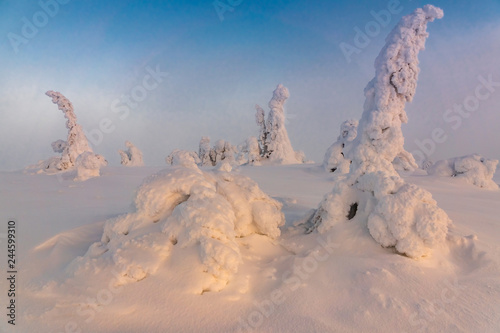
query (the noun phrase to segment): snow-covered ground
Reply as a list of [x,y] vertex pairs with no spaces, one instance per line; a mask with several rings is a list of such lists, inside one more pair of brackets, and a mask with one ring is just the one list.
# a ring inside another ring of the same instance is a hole
[[[0,172],[0,204],[1,234],[6,232],[6,223],[10,218],[17,221],[17,260],[16,327],[8,325],[5,314],[0,322],[0,332],[323,332],[500,332],[500,191],[481,189],[460,178],[428,176],[420,172],[402,176],[406,182],[416,184],[432,193],[433,197],[453,221],[445,244],[434,249],[432,255],[417,260],[396,254],[393,249],[382,248],[370,235],[365,221],[357,218],[335,226],[326,234],[304,234],[304,228],[296,225],[312,211],[332,188],[332,176],[318,164],[279,166],[245,166],[231,171],[252,178],[265,193],[282,203],[286,221],[277,240],[257,233],[236,239],[242,260],[235,274],[222,291],[198,293],[190,287],[202,272],[192,272],[201,263],[196,248],[185,247],[183,255],[164,258],[162,245],[151,241],[143,260],[159,262],[158,268],[140,281],[123,283],[121,273],[111,263],[98,265],[92,257],[75,271],[74,259],[84,255],[92,244],[101,240],[105,221],[133,211],[132,204],[136,190],[143,180],[164,167],[103,167],[100,177],[77,183],[64,175],[31,175],[20,172]],[[4,239],[2,239],[3,256],[0,267],[5,276],[7,257]],[[1,292],[5,293],[9,287],[2,276]],[[498,172],[494,180],[500,183]]]

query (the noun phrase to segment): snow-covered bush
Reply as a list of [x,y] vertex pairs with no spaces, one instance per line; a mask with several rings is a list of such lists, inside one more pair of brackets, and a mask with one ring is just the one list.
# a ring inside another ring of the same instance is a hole
[[260,150],[259,143],[257,137],[251,136],[242,144],[238,148],[238,155],[236,160],[236,164],[241,165],[245,164],[252,165],[260,165]]
[[167,156],[165,160],[168,165],[180,165],[191,164],[191,162],[195,164],[200,164],[201,162],[196,152],[192,151],[188,151],[175,149],[171,154]]
[[396,170],[403,171],[410,171],[410,172],[414,171],[418,169],[418,165],[415,160],[415,159],[411,153],[403,149],[395,158],[393,161],[393,166],[394,166]]
[[402,18],[386,39],[386,44],[375,61],[375,78],[369,82],[365,90],[366,99],[363,114],[359,123],[358,133],[346,155],[352,162],[349,173],[336,179],[333,191],[326,196],[308,222],[307,227],[309,232],[316,229],[320,232],[325,232],[335,225],[353,219],[366,221],[370,233],[375,240],[384,247],[394,246],[398,252],[411,257],[426,256],[436,244],[444,242],[450,220],[445,212],[437,206],[430,193],[413,185],[406,184],[396,171],[392,162],[403,150],[404,140],[400,125],[408,120],[404,109],[406,102],[411,102],[415,93],[419,70],[417,57],[420,50],[424,49],[425,41],[428,36],[426,31],[427,23],[443,16],[442,10],[431,5],[427,5]]
[[342,123],[340,127],[340,134],[335,143],[330,146],[325,154],[324,158],[323,167],[329,172],[345,173],[349,172],[349,168],[351,161],[345,158],[344,151],[345,146],[351,142],[356,138],[357,134],[358,121],[355,119],[350,119]]
[[102,155],[98,155],[91,152],[84,152],[78,156],[75,162],[76,167],[77,175],[75,179],[77,181],[84,181],[91,178],[100,176],[100,168],[107,165],[107,161],[105,159]]
[[437,162],[427,168],[428,175],[432,175],[464,178],[468,182],[482,188],[491,189],[498,189],[498,186],[492,179],[495,173],[498,162],[498,160],[487,159],[477,154],[473,154],[465,156],[444,160],[437,161]]
[[121,157],[121,164],[125,166],[135,167],[136,166],[144,166],[143,157],[142,152],[135,146],[129,141],[125,141],[125,144],[128,149],[126,151],[120,150],[118,150],[119,153]]
[[160,266],[168,266],[168,261],[174,263],[189,260],[185,270],[171,272],[181,275],[181,279],[188,281],[193,292],[201,294],[207,291],[218,291],[224,288],[238,270],[242,260],[238,239],[253,234],[265,235],[273,239],[279,237],[280,233],[279,227],[284,224],[284,216],[281,210],[282,205],[262,192],[254,181],[246,177],[232,173],[229,163],[223,163],[218,170],[204,172],[199,169],[187,153],[178,155],[186,160],[170,169],[161,171],[147,178],[139,188],[134,199],[135,212],[109,220],[105,224],[101,241],[94,243],[83,257],[75,259],[68,270],[75,274],[82,270],[112,266],[121,278],[120,284],[141,280],[157,271]]
[[52,143],[53,151],[62,153],[60,161],[52,165],[58,170],[66,170],[74,166],[77,158],[81,154],[85,152],[92,152],[82,128],[77,122],[76,116],[74,112],[72,103],[64,96],[61,93],[47,90],[46,95],[52,98],[52,102],[57,105],[59,110],[63,112],[66,119],[67,119],[66,126],[68,130],[68,136],[66,141],[58,140]]
[[289,90],[280,83],[273,92],[273,96],[269,103],[270,112],[265,122],[265,112],[260,106],[256,105],[256,121],[260,128],[259,142],[260,144],[260,151],[262,158],[276,164],[292,164],[304,162],[304,156],[302,152],[297,153],[294,151],[289,139],[285,126],[285,120],[284,105],[289,96]]

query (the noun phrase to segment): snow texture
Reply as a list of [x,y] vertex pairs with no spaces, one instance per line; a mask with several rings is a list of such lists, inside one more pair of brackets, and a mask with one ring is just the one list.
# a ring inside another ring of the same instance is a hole
[[126,151],[120,150],[118,150],[119,153],[121,157],[121,164],[125,166],[135,167],[140,166],[144,166],[143,157],[142,152],[135,146],[129,141],[125,141],[125,144],[128,149]]
[[401,171],[407,171],[412,172],[418,169],[418,165],[415,160],[415,159],[411,153],[403,149],[395,158],[392,163],[396,170]]
[[432,247],[445,241],[448,226],[451,222],[446,213],[437,206],[430,193],[413,185],[406,184],[396,171],[392,163],[396,157],[404,151],[404,140],[401,129],[401,124],[407,122],[405,103],[412,101],[415,93],[419,70],[417,57],[420,50],[424,49],[425,41],[428,36],[426,29],[427,23],[444,16],[442,10],[431,5],[427,5],[402,18],[386,39],[386,44],[375,61],[376,76],[365,88],[366,99],[363,114],[359,123],[358,134],[346,156],[352,163],[349,174],[336,179],[333,191],[327,195],[307,224],[309,232],[317,228],[321,232],[325,232],[335,225],[355,218],[359,220],[366,219],[368,228],[373,238],[384,247],[395,247],[398,252],[414,258],[430,254]]
[[59,140],[55,141],[52,145],[54,151],[63,153],[62,154],[60,161],[52,165],[58,170],[65,170],[74,167],[77,157],[84,152],[92,152],[82,128],[77,122],[76,116],[74,112],[72,103],[64,96],[61,93],[47,90],[46,95],[52,98],[52,102],[57,105],[59,110],[63,112],[66,119],[67,119],[66,126],[68,130],[68,136],[66,142]]
[[284,104],[290,95],[288,89],[281,84],[279,84],[273,93],[273,96],[268,105],[270,109],[266,122],[264,122],[265,116],[265,112],[260,106],[256,105],[256,121],[260,128],[259,140],[261,145],[261,156],[273,164],[291,164],[304,163],[305,158],[303,153],[294,151],[288,136],[285,126],[285,119]]
[[95,154],[91,152],[84,152],[78,156],[75,162],[76,169],[77,173],[75,180],[78,181],[84,181],[94,177],[100,177],[100,168],[106,166],[108,163],[102,155]]
[[427,171],[429,175],[445,176],[463,178],[468,182],[479,187],[487,189],[497,189],[500,187],[492,180],[498,164],[498,160],[487,159],[477,154],[473,154],[460,157],[437,161],[436,163],[428,167]]
[[[191,281],[194,285],[189,287],[193,292],[201,294],[207,291],[219,291],[225,287],[242,263],[242,257],[237,239],[254,234],[265,235],[273,239],[280,236],[279,226],[284,224],[284,216],[281,211],[282,205],[262,192],[256,183],[249,178],[232,173],[229,163],[222,163],[218,169],[208,172],[201,171],[187,152],[176,154],[174,161],[180,162],[172,168],[158,172],[146,179],[137,191],[134,202],[135,212],[109,220],[105,224],[101,241],[93,244],[85,255],[74,260],[68,271],[75,275],[93,265],[102,265],[117,268],[121,284],[141,280],[154,273],[168,258],[173,262],[186,260],[186,256],[196,252],[199,259],[189,265],[189,271],[177,272],[183,279]],[[193,276],[202,277],[193,280]]]

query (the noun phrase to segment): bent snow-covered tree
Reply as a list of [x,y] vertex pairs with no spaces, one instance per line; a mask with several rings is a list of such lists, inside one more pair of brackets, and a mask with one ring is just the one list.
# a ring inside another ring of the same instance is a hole
[[285,120],[284,105],[289,96],[289,90],[280,83],[273,92],[273,96],[268,105],[270,109],[266,122],[265,119],[265,112],[260,106],[256,105],[256,119],[257,123],[260,127],[260,134],[259,136],[261,156],[265,159],[277,164],[286,164],[303,163],[303,153],[294,151],[288,136],[285,126]]
[[62,140],[58,140],[52,143],[53,150],[62,154],[59,160],[53,166],[58,170],[65,170],[75,166],[75,163],[78,156],[85,152],[93,152],[89,145],[86,137],[81,126],[75,121],[78,121],[74,112],[72,103],[64,96],[61,93],[47,90],[46,95],[52,98],[52,102],[57,105],[59,110],[63,112],[66,119],[67,119],[66,126],[68,129],[68,136],[66,142]]
[[370,233],[375,240],[384,247],[395,247],[397,251],[411,257],[426,256],[436,244],[444,241],[451,221],[445,212],[437,206],[430,193],[414,185],[406,184],[396,171],[392,163],[396,156],[403,151],[404,140],[400,125],[408,120],[404,108],[406,102],[411,102],[415,93],[419,70],[417,57],[420,50],[424,49],[425,41],[428,36],[426,31],[427,23],[443,16],[442,10],[431,5],[426,6],[403,18],[386,39],[386,44],[375,61],[375,78],[369,82],[365,90],[366,99],[357,137],[353,142],[347,157],[352,160],[349,174],[336,179],[333,191],[326,196],[307,224],[308,231],[326,232],[335,225],[353,219],[366,221]]
[[144,165],[142,152],[135,146],[130,142],[126,140],[125,144],[128,149],[126,151],[120,150],[118,150],[119,153],[121,157],[121,164],[125,166],[135,167],[136,166],[142,166]]

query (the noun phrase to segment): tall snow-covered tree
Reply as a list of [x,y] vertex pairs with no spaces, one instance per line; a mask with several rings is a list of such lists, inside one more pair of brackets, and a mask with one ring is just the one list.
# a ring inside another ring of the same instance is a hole
[[265,112],[260,106],[256,105],[256,121],[260,128],[260,133],[259,137],[261,156],[265,159],[277,164],[286,164],[303,163],[303,153],[294,151],[288,136],[285,126],[285,119],[284,104],[290,95],[288,89],[281,84],[279,84],[273,93],[273,96],[268,105],[270,110],[266,121],[265,118]]
[[129,141],[126,141],[125,144],[128,149],[126,151],[120,150],[118,150],[119,153],[121,157],[121,164],[127,166],[133,167],[138,166],[142,166],[144,165],[142,152],[134,145]]
[[77,122],[77,118],[74,112],[72,103],[63,95],[61,93],[47,90],[46,95],[52,98],[52,102],[57,105],[59,110],[63,112],[66,119],[67,119],[66,126],[68,130],[68,136],[66,142],[62,140],[58,140],[52,143],[53,151],[63,153],[60,159],[54,166],[59,170],[65,170],[75,166],[76,159],[81,154],[85,152],[93,152],[89,145],[86,137],[81,126]]
[[437,206],[430,193],[414,185],[405,183],[396,171],[392,163],[396,156],[403,151],[404,140],[400,125],[408,120],[404,109],[406,102],[411,102],[415,93],[419,70],[418,53],[423,49],[428,35],[426,31],[427,23],[444,16],[442,10],[431,5],[427,5],[402,18],[386,39],[386,44],[375,61],[375,78],[369,82],[365,90],[366,99],[356,138],[353,142],[347,157],[353,161],[348,174],[335,180],[333,191],[326,196],[307,224],[309,233],[316,229],[320,232],[326,232],[334,226],[355,218],[359,221],[366,221],[370,233],[375,240],[384,247],[395,247],[397,251],[411,257],[419,257],[429,254],[433,246],[445,240],[450,220],[446,213]]

